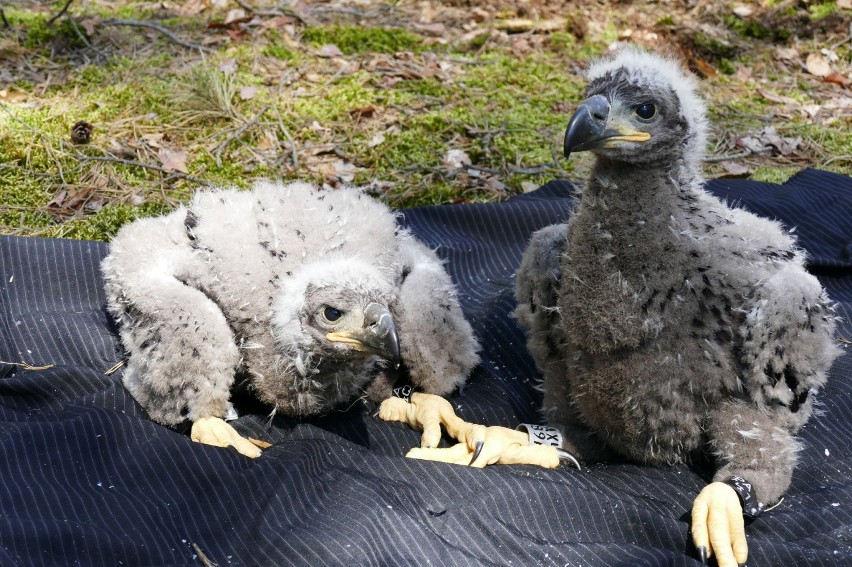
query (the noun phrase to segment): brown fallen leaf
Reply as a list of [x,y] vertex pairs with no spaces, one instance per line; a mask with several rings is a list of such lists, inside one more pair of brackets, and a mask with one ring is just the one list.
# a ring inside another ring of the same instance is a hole
[[183,173],[188,173],[186,162],[187,158],[187,153],[183,150],[161,147],[158,152],[157,155],[161,162],[162,168],[167,171],[177,171]]
[[836,84],[845,87],[849,85],[852,81],[848,78],[839,73],[833,72],[823,77],[823,81],[826,82]]
[[788,97],[776,94],[772,92],[761,88],[757,88],[757,93],[767,100],[777,103],[781,104],[785,104],[794,106],[798,106],[799,102],[795,99]]
[[357,119],[368,118],[373,117],[376,111],[375,106],[367,105],[367,106],[356,108],[349,111],[350,116]]
[[187,0],[177,8],[177,14],[181,16],[187,17],[196,16],[211,6],[207,0]]
[[790,47],[780,47],[776,48],[775,52],[775,56],[777,59],[784,60],[795,61],[799,59],[799,52],[796,46],[792,46]]
[[236,23],[241,20],[244,21],[247,16],[245,10],[239,9],[231,9],[227,13],[223,23],[226,26]]
[[316,55],[320,57],[327,58],[340,57],[344,55],[342,51],[334,44],[327,44],[322,46],[316,51]]
[[448,167],[452,169],[459,169],[465,165],[469,165],[472,163],[470,158],[467,153],[459,149],[450,149],[443,157],[443,163]]
[[827,58],[821,54],[815,53],[810,53],[805,62],[808,73],[820,77],[825,77],[831,74],[831,69],[830,64]]
[[750,168],[746,165],[730,161],[724,161],[719,163],[726,172],[726,176],[735,177],[740,177],[748,175],[750,172]]

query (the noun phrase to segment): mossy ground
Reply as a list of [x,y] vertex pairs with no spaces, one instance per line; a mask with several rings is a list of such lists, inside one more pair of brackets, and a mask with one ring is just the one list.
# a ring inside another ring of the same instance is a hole
[[[574,7],[560,2],[529,2],[520,14],[513,3],[419,2],[302,2],[299,13],[269,13],[276,3],[259,1],[258,14],[236,14],[237,3],[213,9],[208,2],[165,3],[73,1],[67,13],[51,22],[64,3],[22,2],[2,8],[9,27],[0,27],[0,233],[106,240],[131,219],[170,210],[207,184],[246,186],[256,178],[309,179],[332,186],[347,182],[365,184],[394,207],[503,199],[557,177],[581,178],[589,161],[560,159],[559,150],[566,120],[582,91],[581,66],[620,39],[652,46],[664,41],[678,47],[694,69],[704,74],[714,131],[710,154],[741,155],[737,140],[773,127],[781,137],[798,140],[795,151],[754,154],[735,158],[755,178],[778,183],[808,165],[852,174],[852,139],[848,87],[811,76],[799,64],[808,54],[829,48],[837,76],[849,78],[851,42],[841,42],[848,30],[834,21],[849,16],[833,2],[771,5],[751,16],[736,15],[723,5],[661,17],[652,5]],[[517,15],[558,25],[509,33],[504,24]],[[200,48],[187,47],[150,28],[115,23],[128,18],[159,25]],[[69,132],[79,120],[94,126],[88,144],[73,144]],[[460,168],[446,162],[449,150],[461,150],[472,164]],[[709,176],[725,174],[725,166],[715,161],[707,165]],[[779,59],[778,50],[794,48],[800,59]]]

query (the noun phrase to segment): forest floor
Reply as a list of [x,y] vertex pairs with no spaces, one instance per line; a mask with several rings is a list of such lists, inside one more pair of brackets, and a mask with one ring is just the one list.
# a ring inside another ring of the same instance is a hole
[[700,78],[713,125],[706,167],[708,177],[732,176],[779,182],[808,166],[852,175],[852,0],[729,2],[570,2],[566,0],[398,0],[226,0],[144,1],[122,0],[0,1],[0,233],[106,240],[123,224],[139,216],[163,213],[186,201],[195,189],[215,185],[247,186],[257,178],[308,179],[333,187],[343,183],[364,185],[394,207],[502,200],[557,178],[582,179],[589,165],[588,156],[561,158],[561,141],[570,113],[583,94],[582,70],[595,58],[626,42],[677,53]]

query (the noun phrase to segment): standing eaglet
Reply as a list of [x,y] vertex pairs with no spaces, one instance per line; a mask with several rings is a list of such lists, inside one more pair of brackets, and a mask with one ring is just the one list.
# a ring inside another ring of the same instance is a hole
[[[747,561],[743,514],[752,517],[780,500],[790,483],[799,445],[794,435],[812,415],[815,395],[839,351],[833,340],[835,312],[818,280],[804,270],[805,255],[779,223],[733,208],[706,192],[701,171],[707,128],[704,105],[697,95],[694,79],[674,61],[632,49],[590,67],[586,97],[568,123],[564,145],[565,155],[589,150],[597,159],[570,222],[535,232],[516,277],[517,319],[528,332],[528,346],[543,377],[543,414],[554,430],[527,425],[528,433],[464,423],[443,404],[424,395],[406,404],[392,398],[383,404],[381,417],[433,428],[440,422],[462,443],[445,450],[414,449],[410,456],[483,466],[495,462],[524,462],[556,467],[562,450],[586,461],[604,460],[608,451],[653,466],[692,461],[708,455],[716,465],[713,480],[694,500],[691,535],[703,562],[712,554],[723,567]],[[529,445],[540,438],[556,446]]]
[[190,204],[162,217],[138,220],[123,228],[111,243],[110,252],[102,264],[109,312],[119,321],[121,338],[129,357],[123,380],[126,388],[156,422],[172,426],[192,421],[192,439],[217,446],[232,445],[247,456],[258,457],[261,449],[239,435],[223,418],[236,416],[229,399],[234,382],[243,384],[275,413],[297,417],[321,414],[359,395],[375,376],[372,392],[390,394],[389,385],[399,373],[407,373],[415,386],[442,396],[462,384],[478,360],[478,344],[461,312],[452,283],[437,255],[396,224],[394,214],[384,205],[353,188],[325,192],[305,183],[287,184],[259,182],[249,192],[229,189],[196,193]]

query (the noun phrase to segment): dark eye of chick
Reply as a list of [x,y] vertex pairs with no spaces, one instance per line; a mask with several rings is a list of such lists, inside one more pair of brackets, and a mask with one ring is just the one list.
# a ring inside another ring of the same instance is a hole
[[340,310],[330,306],[326,306],[323,310],[322,314],[324,319],[329,322],[333,323],[337,321],[342,317],[344,313]]
[[641,104],[636,107],[636,113],[639,118],[645,120],[649,120],[655,116],[657,111],[656,107],[653,103],[647,102],[642,104]]

